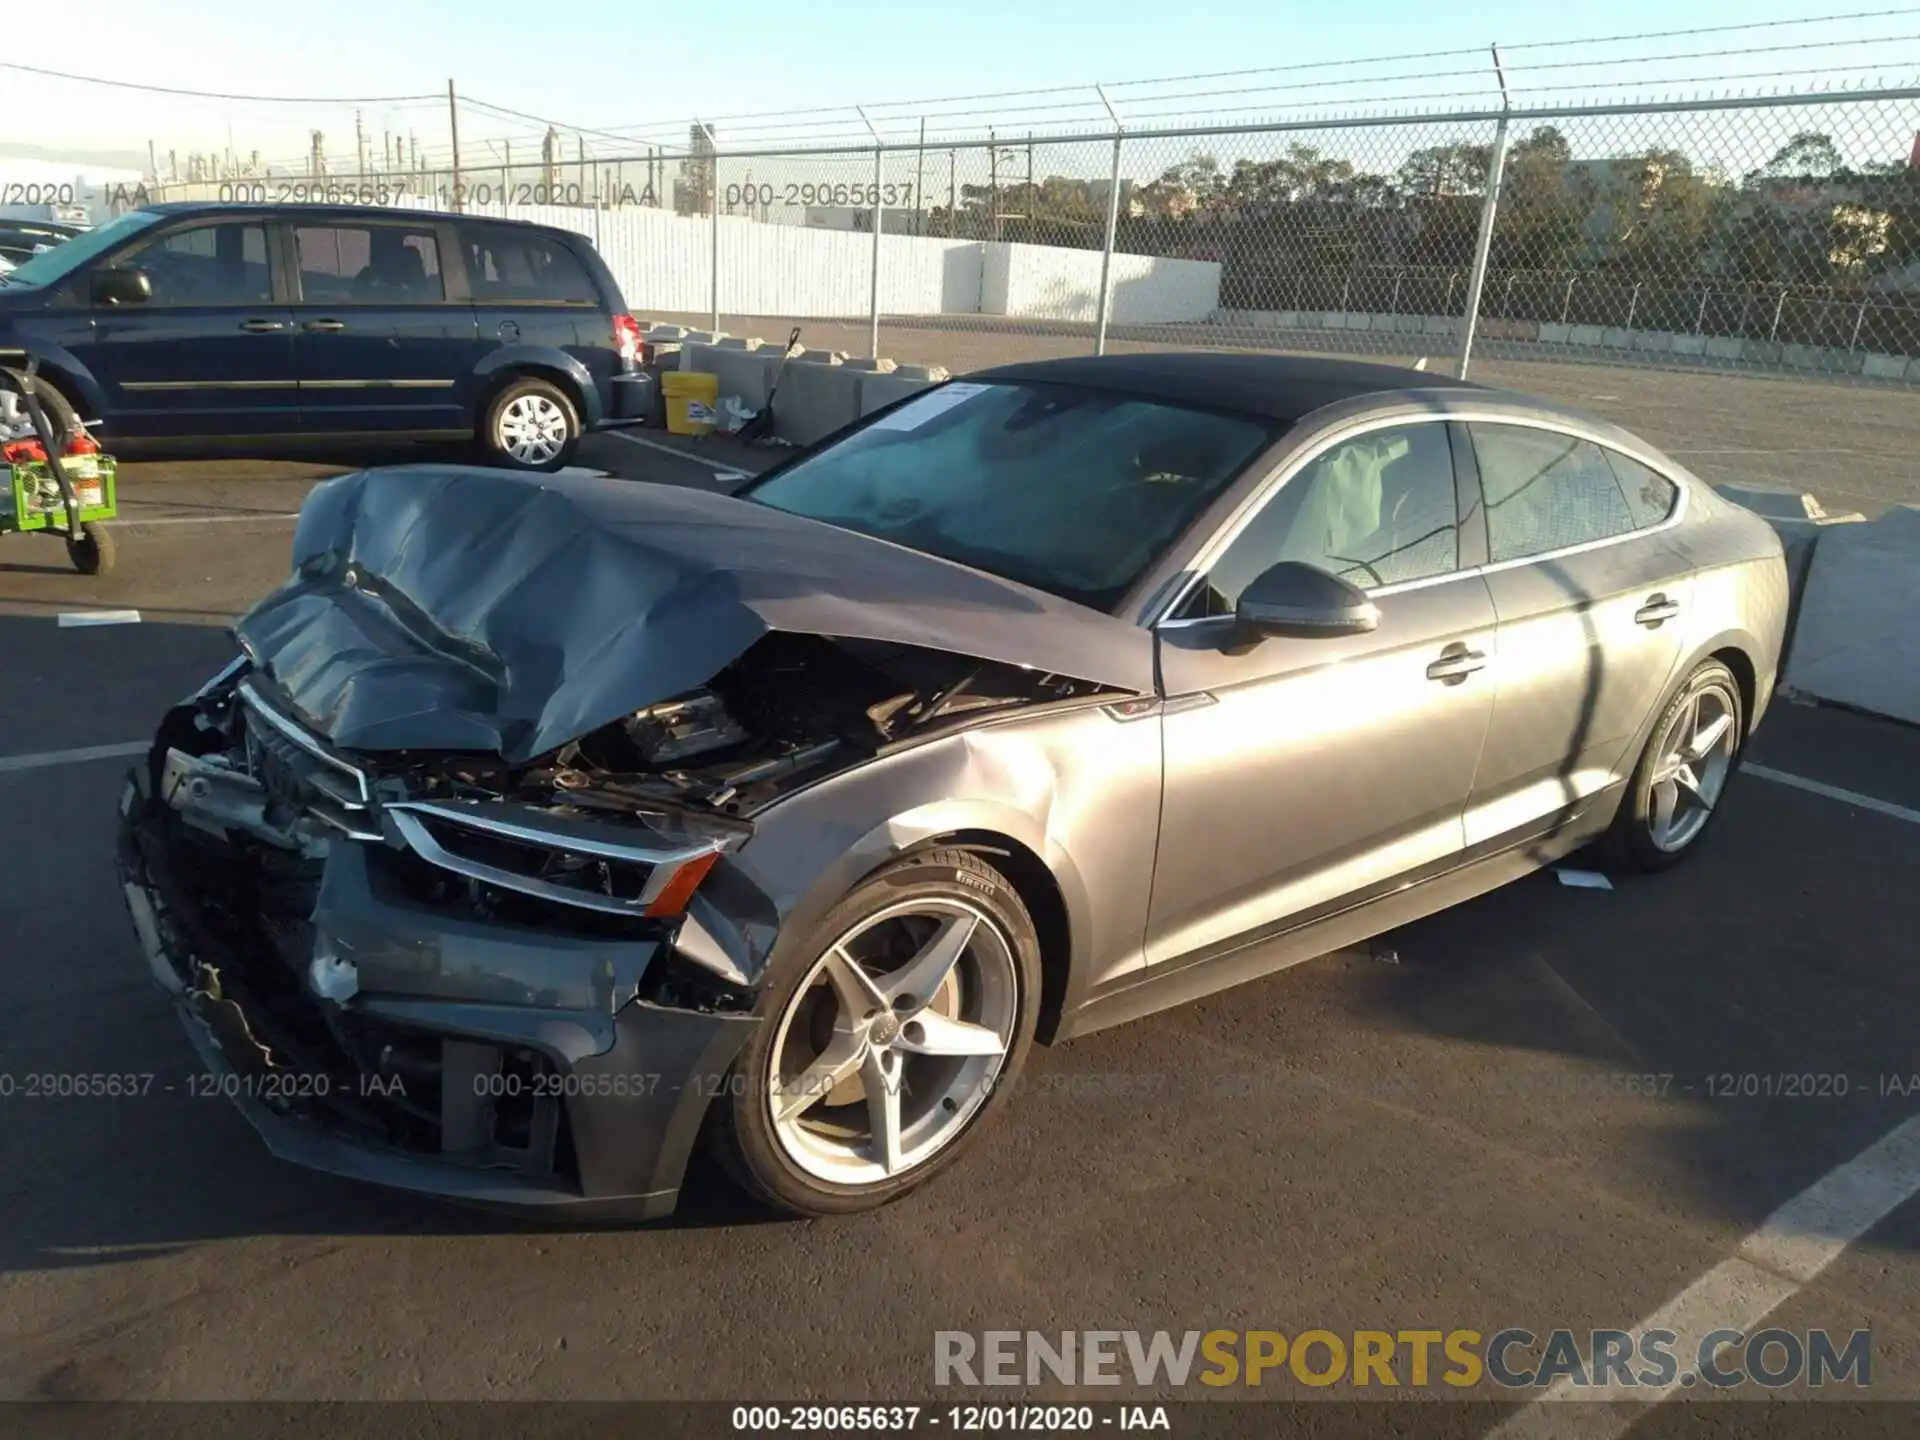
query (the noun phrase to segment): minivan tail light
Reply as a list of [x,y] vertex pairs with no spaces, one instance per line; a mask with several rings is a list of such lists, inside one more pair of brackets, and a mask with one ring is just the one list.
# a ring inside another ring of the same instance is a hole
[[612,318],[614,345],[624,365],[631,367],[638,357],[641,344],[641,331],[638,321],[629,313],[617,313]]

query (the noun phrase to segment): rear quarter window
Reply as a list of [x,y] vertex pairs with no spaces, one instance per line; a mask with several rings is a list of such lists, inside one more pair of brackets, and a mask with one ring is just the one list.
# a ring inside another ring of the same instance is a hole
[[598,291],[584,265],[564,241],[541,233],[473,226],[461,228],[460,235],[466,261],[470,290],[476,301],[593,305],[602,303]]
[[1643,528],[1660,523],[1671,515],[1678,498],[1678,485],[1644,465],[1618,452],[1607,450],[1605,454],[1623,492],[1636,527]]

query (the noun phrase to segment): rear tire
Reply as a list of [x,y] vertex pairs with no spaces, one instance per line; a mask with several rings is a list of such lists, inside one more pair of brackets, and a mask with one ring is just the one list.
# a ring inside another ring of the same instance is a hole
[[1612,869],[1651,874],[1671,869],[1695,851],[1718,814],[1726,786],[1736,771],[1746,736],[1746,721],[1740,688],[1729,667],[1717,660],[1705,660],[1690,673],[1653,727],[1612,826],[1595,848]]
[[489,402],[480,434],[482,448],[491,463],[509,468],[550,473],[566,466],[577,448],[582,429],[575,400],[558,384],[525,375],[511,381]]
[[1027,910],[1007,878],[968,850],[936,849],[908,857],[868,878],[836,906],[768,979],[756,1008],[762,1021],[737,1060],[709,1115],[709,1139],[727,1171],[754,1196],[792,1214],[813,1217],[861,1212],[890,1202],[951,1165],[1004,1102],[1033,1042],[1041,987],[1039,943]]

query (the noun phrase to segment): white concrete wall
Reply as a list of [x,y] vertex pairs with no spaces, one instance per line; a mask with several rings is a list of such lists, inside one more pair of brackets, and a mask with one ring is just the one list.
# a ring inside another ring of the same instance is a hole
[[[894,315],[982,314],[1091,322],[1098,308],[1099,252],[882,233],[880,309]],[[723,313],[804,317],[861,317],[869,312],[872,234],[770,224],[724,215],[720,221],[720,308]],[[706,312],[712,303],[713,238],[709,221],[646,208],[594,211],[571,207],[504,205],[470,206],[468,211],[568,228],[595,240],[634,312]],[[1114,323],[1204,321],[1218,306],[1220,268],[1217,264],[1122,254],[1114,256]]]

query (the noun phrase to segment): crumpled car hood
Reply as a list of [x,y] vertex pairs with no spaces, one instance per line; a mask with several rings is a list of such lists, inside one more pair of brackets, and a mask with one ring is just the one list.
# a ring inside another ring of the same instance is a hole
[[704,684],[768,631],[897,642],[1026,667],[1142,694],[1153,689],[1151,637],[1137,626],[1022,586],[881,541],[724,495],[652,484],[452,466],[415,466],[354,472],[322,483],[307,498],[295,533],[293,575],[236,626],[244,650],[309,724],[343,749],[453,750],[495,753],[515,764],[539,756],[630,712]]

